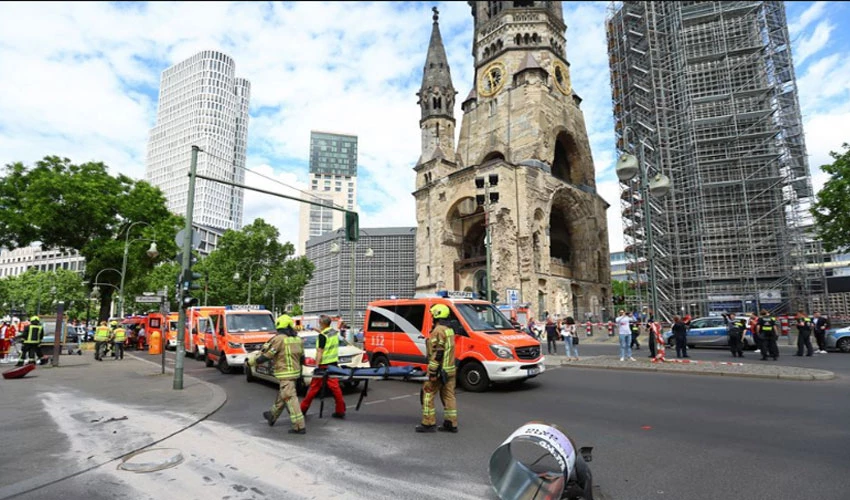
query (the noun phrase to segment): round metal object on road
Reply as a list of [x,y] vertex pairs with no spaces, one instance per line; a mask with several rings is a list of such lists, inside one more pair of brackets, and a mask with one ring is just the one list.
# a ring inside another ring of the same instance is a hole
[[184,458],[181,451],[173,448],[156,448],[137,452],[124,459],[118,468],[123,470],[140,473],[141,472],[154,472],[173,467],[183,462]]

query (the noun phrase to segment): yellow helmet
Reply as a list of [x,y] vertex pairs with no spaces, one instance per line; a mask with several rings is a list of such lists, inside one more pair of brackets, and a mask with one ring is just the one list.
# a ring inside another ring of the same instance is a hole
[[450,310],[446,305],[442,304],[435,304],[430,308],[430,312],[434,319],[448,318],[450,314]]
[[41,319],[37,316],[33,316],[30,318],[30,322],[39,322],[40,320]]
[[277,318],[276,323],[276,329],[284,329],[288,327],[294,327],[294,321],[289,315],[283,314]]
[[110,326],[116,327],[118,326],[118,322],[114,320],[112,322],[111,320]]

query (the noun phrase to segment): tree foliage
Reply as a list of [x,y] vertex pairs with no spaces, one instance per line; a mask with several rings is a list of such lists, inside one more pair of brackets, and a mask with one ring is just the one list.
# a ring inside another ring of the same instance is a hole
[[46,315],[56,314],[57,304],[60,300],[65,303],[66,314],[75,319],[84,317],[86,305],[87,292],[82,279],[76,272],[62,269],[52,272],[40,272],[30,269],[21,275],[9,277],[0,281],[0,313],[5,316],[10,314],[14,311],[25,312],[27,316],[35,314]]
[[[168,212],[162,192],[144,181],[136,181],[124,175],[111,176],[106,165],[98,161],[76,165],[66,158],[47,156],[30,168],[19,162],[7,165],[5,175],[0,181],[0,245],[12,249],[38,242],[45,248],[74,249],[86,259],[86,279],[91,283],[106,283],[113,286],[100,286],[101,308],[99,317],[106,317],[116,287],[120,286],[121,273],[113,271],[98,273],[107,268],[122,270],[125,241],[128,245],[128,260],[125,281],[129,282],[149,272],[160,261],[173,258],[177,250],[173,237],[182,225],[181,218]],[[151,260],[146,254],[151,239],[157,242],[159,257]],[[128,238],[127,232],[133,222],[146,222],[132,227]]]
[[220,239],[216,250],[193,268],[205,276],[201,284],[205,287],[195,293],[203,305],[205,301],[210,305],[241,304],[248,303],[249,281],[251,292],[251,302],[280,310],[288,304],[296,304],[303,289],[312,276],[314,265],[305,257],[293,258],[294,246],[290,243],[280,244],[278,230],[260,218],[240,231],[227,231]]
[[819,167],[831,176],[816,197],[816,201],[811,210],[815,221],[817,233],[826,251],[845,251],[850,249],[850,144],[843,143],[844,153],[829,152],[835,162]]

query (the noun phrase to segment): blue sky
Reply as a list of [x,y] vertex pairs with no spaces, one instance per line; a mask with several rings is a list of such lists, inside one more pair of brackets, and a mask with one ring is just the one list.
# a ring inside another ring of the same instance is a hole
[[[467,2],[319,2],[55,3],[50,4],[2,2],[0,14],[0,161],[31,163],[48,154],[64,155],[77,162],[104,160],[115,171],[143,179],[148,133],[155,121],[160,72],[203,49],[218,49],[235,58],[237,75],[252,82],[248,167],[296,188],[305,188],[310,130],[335,131],[359,135],[359,200],[362,227],[415,225],[412,168],[420,153],[417,96],[431,25],[431,5],[439,6],[441,29],[458,95],[456,118],[461,120],[460,103],[472,86],[472,22]],[[830,160],[828,153],[850,139],[850,34],[840,26],[850,26],[850,7],[840,2],[790,2],[786,4],[807,143],[815,190],[826,180],[818,167]],[[581,95],[601,193],[612,205],[608,216],[612,251],[622,248],[614,171],[613,129],[604,24],[608,2],[564,2],[564,17],[567,24],[567,56],[571,63],[573,88]],[[245,224],[260,216],[279,227],[284,240],[297,241],[298,203],[250,193],[246,197]],[[248,174],[247,183],[271,188],[268,180]],[[278,186],[281,192],[292,195],[294,190]]]

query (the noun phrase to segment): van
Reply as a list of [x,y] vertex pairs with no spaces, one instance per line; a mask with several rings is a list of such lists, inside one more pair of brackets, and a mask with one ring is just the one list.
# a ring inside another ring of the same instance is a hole
[[[208,317],[210,309],[209,307],[191,307],[186,310],[184,341],[185,352],[196,359],[202,361],[205,357],[205,347],[203,333],[208,329],[205,323]],[[169,314],[168,319],[168,342],[167,347],[171,350],[176,349],[179,318],[179,313],[174,312]]]
[[455,295],[463,298],[450,298],[446,292],[434,296],[409,299],[379,300],[370,303],[366,312],[364,327],[365,334],[364,345],[373,367],[411,365],[427,370],[426,340],[432,328],[433,319],[429,311],[434,304],[443,304],[449,307],[451,320],[455,321],[456,358],[458,369],[458,383],[466,390],[477,392],[485,391],[491,383],[521,382],[543,373],[545,369],[540,343],[526,334],[516,330],[502,312],[487,301],[471,299],[471,294]]
[[254,305],[233,305],[225,306],[199,308],[208,312],[208,321],[199,323],[205,329],[203,333],[205,349],[205,363],[207,367],[217,366],[222,373],[231,373],[236,369],[244,366],[248,353],[259,349],[276,334],[275,323],[271,311],[267,310],[262,306]]

